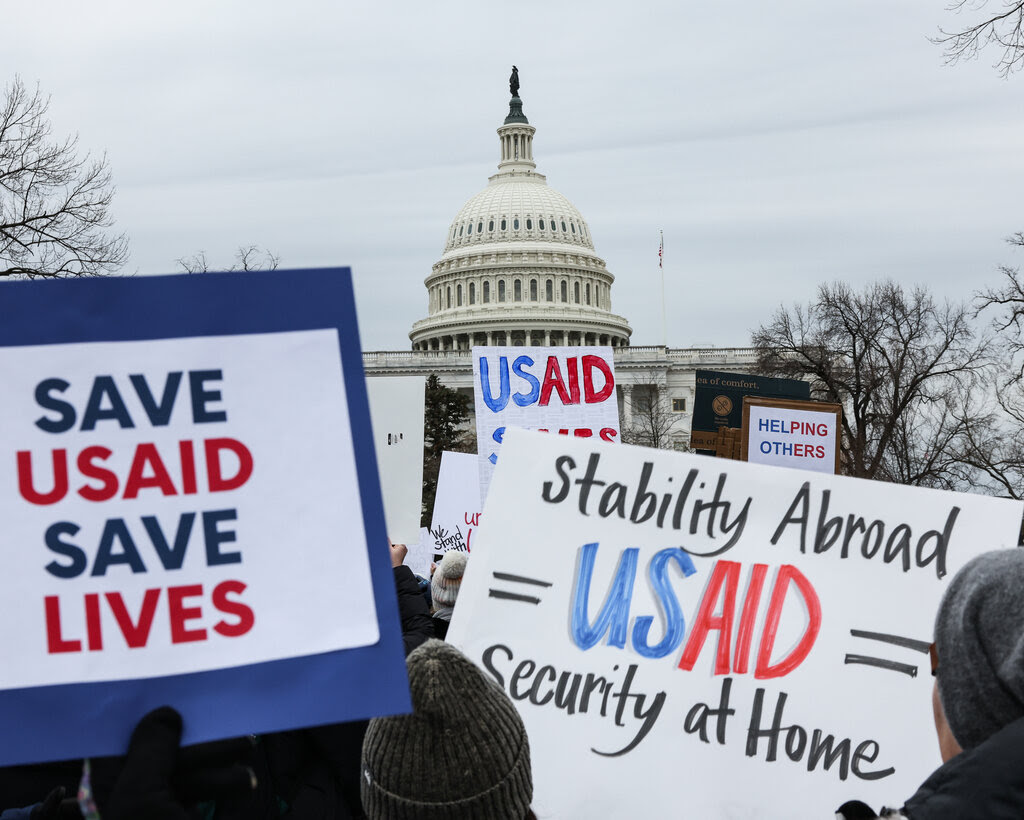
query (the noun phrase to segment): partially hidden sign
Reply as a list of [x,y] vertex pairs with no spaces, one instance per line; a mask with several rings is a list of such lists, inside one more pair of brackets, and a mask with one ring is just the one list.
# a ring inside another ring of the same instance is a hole
[[380,377],[367,380],[367,386],[376,455],[389,539],[395,543],[415,544],[419,537],[422,490],[425,385],[423,376],[402,376],[398,377]]
[[743,402],[743,416],[741,446],[741,457],[745,461],[834,474],[839,472],[842,407],[838,404],[818,402],[744,397]]
[[741,428],[743,399],[747,396],[800,399],[808,400],[810,396],[810,384],[802,380],[760,376],[755,375],[697,369],[695,376],[695,389],[693,413],[691,428],[691,444],[694,449],[715,454],[718,427]]
[[965,562],[984,550],[1016,546],[1022,503],[683,454],[510,430],[497,467],[448,637],[509,693],[528,726],[535,784],[534,809],[539,817],[681,817],[821,819],[852,798],[874,805],[900,805],[940,762],[932,715],[929,646],[936,607],[949,581]]
[[0,306],[0,377],[4,398],[0,439],[1,597],[9,617],[0,622],[0,765],[124,752],[133,725],[147,710],[169,703],[184,715],[185,743],[359,718],[408,709],[403,659],[348,269],[6,284]]
[[441,555],[450,550],[471,551],[474,531],[479,525],[481,507],[478,462],[476,454],[444,451],[441,458],[431,525],[429,529],[433,555]]
[[503,347],[481,346],[472,348],[481,497],[486,500],[490,480],[506,431],[512,427],[548,432],[579,438],[592,438],[604,441],[619,441],[619,421],[612,347]]

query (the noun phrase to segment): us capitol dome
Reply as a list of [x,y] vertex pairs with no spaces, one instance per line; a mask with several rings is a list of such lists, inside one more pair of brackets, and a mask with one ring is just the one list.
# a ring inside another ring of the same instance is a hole
[[428,292],[428,317],[416,322],[409,333],[413,351],[469,350],[473,345],[606,345],[616,348],[628,346],[632,330],[625,318],[611,312],[611,287],[615,277],[596,253],[589,227],[580,212],[566,197],[549,186],[544,175],[537,172],[533,149],[534,128],[524,114],[515,72],[508,115],[498,131],[501,162],[485,188],[469,199],[456,215],[447,232],[443,254],[424,281]]
[[[498,129],[500,161],[488,184],[458,211],[447,230],[443,253],[424,281],[428,294],[428,315],[411,326],[411,349],[363,352],[364,371],[368,379],[435,375],[448,387],[473,397],[473,345],[606,345],[614,348],[616,394],[619,402],[623,440],[657,446],[685,446],[689,440],[697,368],[749,372],[757,361],[753,348],[679,347],[630,344],[632,330],[626,319],[612,312],[611,288],[615,278],[596,253],[590,229],[581,213],[536,170],[533,148],[535,129],[527,120],[518,91],[518,71],[510,79],[509,114]],[[686,315],[672,317],[676,332],[684,331]]]

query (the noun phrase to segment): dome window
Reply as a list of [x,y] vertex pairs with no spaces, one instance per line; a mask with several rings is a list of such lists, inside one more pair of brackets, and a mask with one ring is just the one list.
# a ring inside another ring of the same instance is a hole
[[484,281],[482,285],[482,299],[483,303],[490,303],[490,281]]
[[528,217],[526,220],[526,229],[528,230],[532,230],[533,226],[532,224],[532,220]]
[[561,302],[565,303],[568,302],[567,285],[567,281],[563,280],[560,285],[560,290]]
[[514,302],[522,302],[522,284],[521,280],[517,279],[514,282],[513,291],[514,289]]
[[580,282],[575,282],[574,285],[574,302],[579,305],[580,302]]
[[564,219],[561,223],[561,228],[563,232],[567,232],[567,227],[565,222]]
[[467,235],[471,235],[473,231],[473,227],[472,223],[469,223],[467,233]]
[[591,287],[589,283],[585,287],[585,294],[586,304],[589,305],[591,304]]
[[506,302],[506,284],[504,280],[499,280],[498,285],[498,302]]
[[575,223],[570,223],[573,235],[574,234],[576,233],[576,228]]
[[534,302],[538,301],[538,284],[536,279],[530,279],[530,301]]
[[553,280],[547,278],[545,286],[545,293],[546,301],[550,302],[554,302],[553,285]]
[[458,284],[456,289],[457,297],[457,306],[462,306],[463,302],[463,292],[462,285]]
[[518,231],[520,226],[519,218],[515,218],[513,222],[513,229]]
[[488,230],[489,232],[493,232],[494,228],[494,221],[495,220],[491,219],[488,224]]
[[505,218],[502,218],[500,225],[500,229],[501,231],[505,231],[507,227],[507,223]]
[[460,226],[459,233],[460,238],[463,235],[464,227]]
[[477,227],[477,232],[482,234],[483,230],[483,222],[479,220]]
[[452,306],[452,299],[451,288],[450,285],[447,289],[447,307],[449,310]]
[[541,231],[545,230],[545,222],[543,218],[542,218],[540,219],[539,220],[539,228]]
[[[476,300],[476,292],[475,283],[470,282],[468,288],[468,292],[469,304],[471,305],[475,304]],[[589,285],[588,287],[588,295],[589,293]]]

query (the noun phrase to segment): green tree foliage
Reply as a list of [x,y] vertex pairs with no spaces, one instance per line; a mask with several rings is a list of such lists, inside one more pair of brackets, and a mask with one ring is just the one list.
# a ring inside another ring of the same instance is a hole
[[461,452],[475,452],[475,437],[467,427],[469,419],[469,397],[442,384],[436,374],[431,374],[426,381],[424,411],[424,457],[421,526],[429,526],[435,498],[442,453],[446,451]]

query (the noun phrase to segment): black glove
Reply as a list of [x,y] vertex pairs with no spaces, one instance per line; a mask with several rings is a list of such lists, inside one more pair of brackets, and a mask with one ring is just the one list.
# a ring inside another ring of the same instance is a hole
[[190,820],[187,808],[198,801],[226,799],[249,793],[255,788],[255,778],[247,762],[253,746],[247,738],[204,744],[180,749],[182,723],[180,715],[173,708],[165,706],[152,711],[141,720],[133,732],[127,755],[123,759],[109,796],[104,797],[103,772],[118,761],[107,761],[94,769],[94,792],[103,820]]
[[67,792],[64,786],[59,786],[49,793],[42,803],[35,805],[30,812],[30,820],[82,820],[76,799],[72,798],[64,799]]
[[845,803],[837,809],[837,817],[841,817],[845,820],[870,820],[879,816],[868,805],[858,800],[853,800]]

